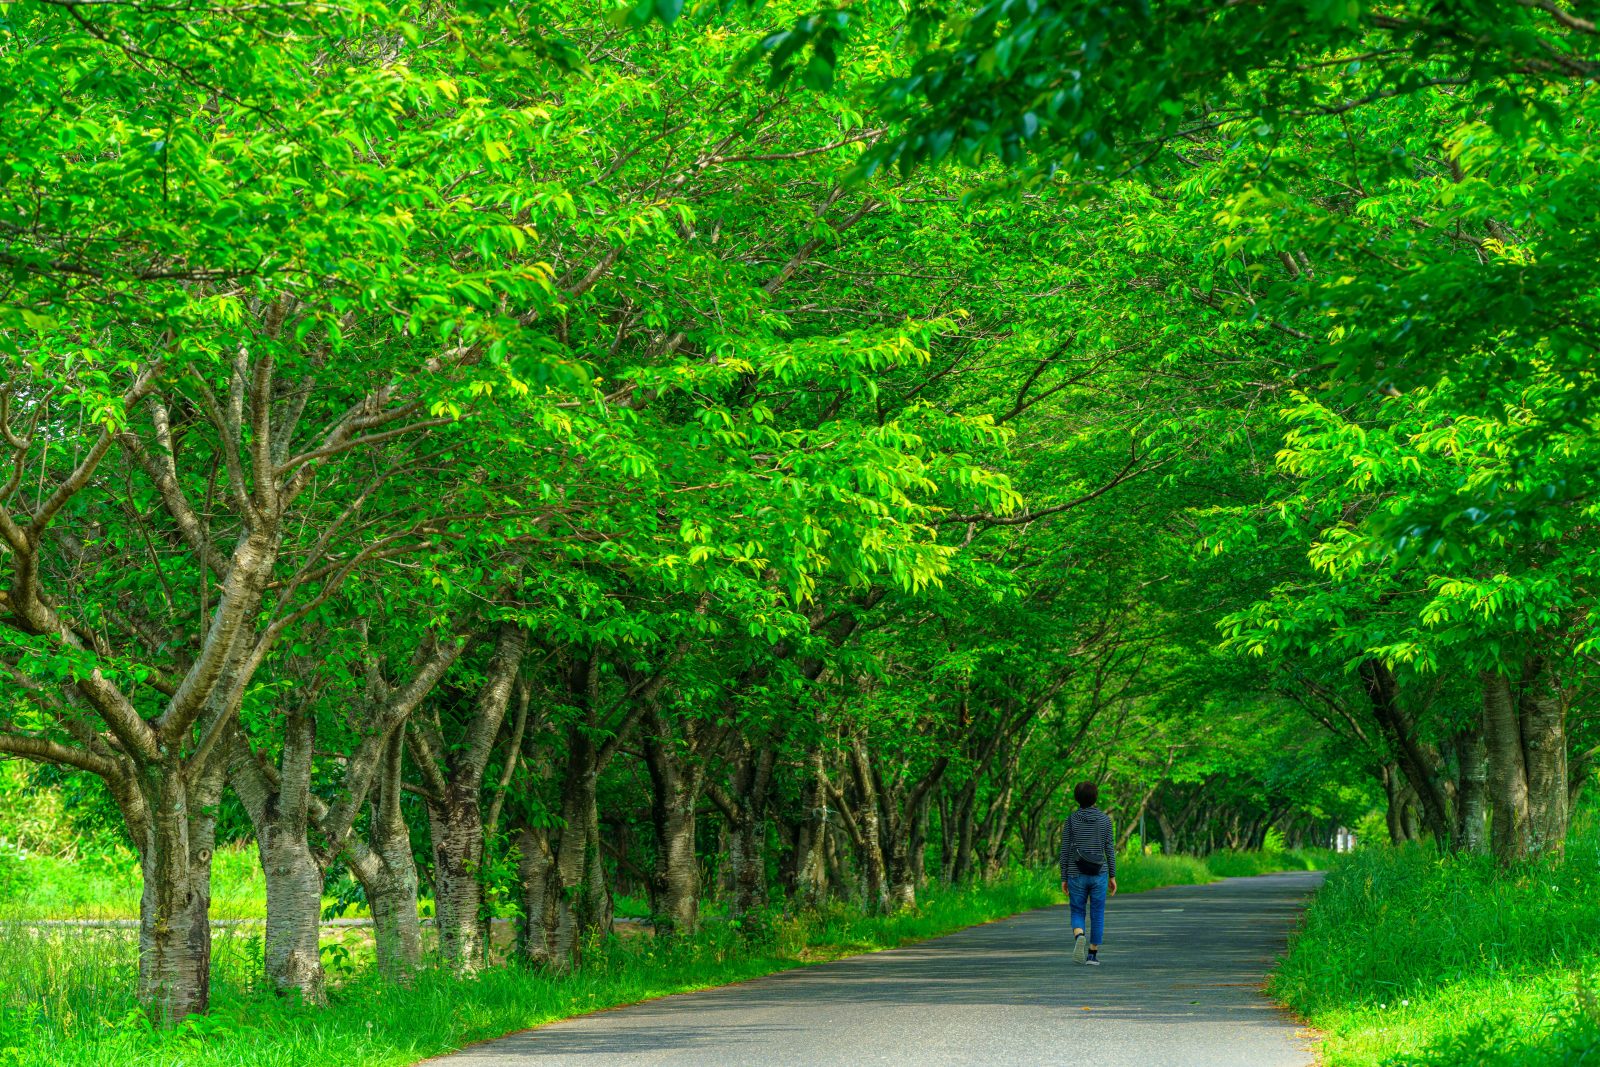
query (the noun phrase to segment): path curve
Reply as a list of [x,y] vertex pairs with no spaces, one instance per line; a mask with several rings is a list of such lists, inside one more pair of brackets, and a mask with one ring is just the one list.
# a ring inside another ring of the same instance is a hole
[[1315,1058],[1294,1022],[1260,994],[1261,983],[1281,951],[1304,899],[1321,881],[1319,873],[1295,873],[1226,880],[1206,886],[1176,887],[1112,899],[1103,967],[1082,967],[1071,962],[1067,911],[1058,905],[911,946],[795,970],[719,989],[680,995],[550,1025],[477,1046],[434,1062],[439,1067],[856,1067],[872,1064],[899,1067],[1043,1067],[1078,1062],[1104,1067],[1307,1067]]

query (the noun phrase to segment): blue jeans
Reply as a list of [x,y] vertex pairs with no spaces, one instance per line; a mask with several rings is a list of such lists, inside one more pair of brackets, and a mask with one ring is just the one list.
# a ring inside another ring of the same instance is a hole
[[[1075,873],[1069,873],[1068,886],[1073,929],[1084,929],[1088,935],[1089,943],[1097,946],[1103,942],[1105,911],[1108,887],[1108,873],[1103,867],[1100,873],[1092,876]],[[1093,922],[1092,929],[1084,924],[1086,907]]]

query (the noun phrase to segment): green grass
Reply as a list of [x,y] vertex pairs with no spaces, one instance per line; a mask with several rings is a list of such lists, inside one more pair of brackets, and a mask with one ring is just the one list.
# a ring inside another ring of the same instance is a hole
[[[94,919],[137,919],[142,883],[137,857],[128,849],[116,846],[76,857],[33,853],[23,858],[12,852],[9,862],[0,852],[0,914],[13,918]],[[212,916],[216,919],[244,919],[265,917],[265,881],[254,846],[243,845],[218,849],[213,859]]]
[[732,924],[714,923],[695,939],[664,949],[647,938],[613,939],[589,947],[582,968],[564,977],[493,967],[475,980],[460,983],[437,971],[425,971],[409,989],[383,983],[363,968],[344,976],[326,1009],[305,1009],[266,992],[259,969],[260,941],[244,932],[222,933],[215,948],[213,1014],[167,1034],[150,1029],[132,998],[136,948],[132,931],[104,930],[40,936],[20,926],[0,928],[0,1065],[38,1067],[141,1064],[152,1067],[401,1065],[523,1028],[611,1006],[750,978],[794,966],[915,941],[1058,901],[1059,893],[1048,875],[1019,873],[987,886],[929,891],[915,911],[877,918],[840,906],[806,918],[776,918],[760,942],[752,945]]
[[1309,908],[1304,926],[1271,984],[1273,994],[1326,1035],[1321,1052],[1329,1067],[1375,1067],[1379,1065],[1522,1067],[1600,1062],[1600,1010],[1593,992],[1600,983],[1600,879],[1595,874],[1600,855],[1594,844],[1575,840],[1564,863],[1542,863],[1511,874],[1497,871],[1488,857],[1439,857],[1427,848],[1365,848],[1340,861]]
[[[808,963],[905,944],[1060,901],[1054,870],[1013,873],[996,883],[966,888],[930,888],[912,911],[876,917],[839,904],[812,916],[775,916],[758,940],[745,937],[732,923],[710,923],[698,937],[664,948],[647,937],[612,938],[588,947],[581,969],[562,977],[499,966],[466,983],[430,969],[408,989],[381,982],[366,966],[361,932],[345,931],[328,955],[335,983],[329,1007],[309,1010],[271,994],[261,974],[259,928],[220,927],[214,949],[213,1013],[166,1034],[151,1028],[133,999],[137,936],[130,930],[39,931],[0,923],[0,1067],[83,1067],[137,1063],[144,1067],[343,1067],[409,1064],[477,1041],[593,1010],[733,982]],[[69,872],[47,865],[49,895],[28,904],[30,916],[54,906],[103,915],[126,904],[126,884],[91,876],[75,887]],[[1119,859],[1119,885],[1124,892],[1213,881],[1217,875],[1202,861],[1189,857],[1132,855]],[[245,868],[255,857],[246,850],[219,864],[219,876],[230,880],[230,900],[243,910],[252,906]],[[1266,869],[1296,869],[1282,856],[1258,861]]]
[[1219,877],[1241,877],[1288,871],[1305,871],[1325,869],[1333,862],[1334,854],[1325,848],[1275,851],[1244,851],[1226,850],[1213,853],[1205,858],[1206,866]]
[[1252,876],[1286,871],[1315,870],[1325,868],[1332,860],[1332,852],[1312,849],[1263,852],[1221,851],[1202,858],[1184,855],[1136,854],[1118,857],[1118,892],[1139,892],[1164,886],[1205,884],[1226,877]]
[[[137,919],[142,883],[137,856],[114,831],[75,828],[58,790],[33,785],[25,766],[0,761],[0,867],[0,915],[9,918],[70,919]],[[218,919],[262,918],[265,914],[265,884],[256,850],[250,843],[218,848],[213,860],[212,915]]]
[[1196,857],[1176,855],[1153,855],[1133,854],[1118,857],[1118,879],[1119,893],[1135,893],[1166,886],[1203,885],[1218,879],[1210,870],[1205,861]]

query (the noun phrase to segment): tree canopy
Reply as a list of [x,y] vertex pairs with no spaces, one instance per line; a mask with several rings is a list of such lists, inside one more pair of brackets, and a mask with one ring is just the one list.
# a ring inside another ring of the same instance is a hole
[[1558,851],[1597,750],[1591,714],[1595,273],[1594,24],[1558,3],[1054,4],[1015,0],[956,8],[638,5],[26,3],[0,5],[0,432],[6,452],[0,500],[0,752],[98,782],[143,871],[140,996],[165,1021],[206,1010],[211,857],[227,841],[254,841],[269,883],[265,972],[281,990],[326,996],[317,930],[323,890],[338,877],[372,910],[380,966],[401,980],[421,962],[418,892],[433,897],[441,958],[462,974],[487,964],[490,913],[516,915],[520,960],[573,967],[624,886],[647,895],[659,937],[693,931],[713,890],[753,932],[776,910],[844,896],[883,910],[914,905],[919,886],[1046,864],[1074,781],[1101,782],[1122,839],[1182,852],[1318,841],[1378,810],[1391,836],[1521,859]]

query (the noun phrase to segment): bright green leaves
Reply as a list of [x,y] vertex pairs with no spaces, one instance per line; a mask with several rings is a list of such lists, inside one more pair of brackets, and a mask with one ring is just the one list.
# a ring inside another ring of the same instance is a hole
[[[1426,5],[1381,11],[1343,0],[1218,8],[1200,3],[1036,5],[997,0],[950,17],[913,69],[886,82],[881,101],[902,123],[863,157],[860,175],[956,160],[1005,162],[1018,188],[1064,187],[1082,196],[1125,197],[1122,183],[1137,182],[1154,194],[1152,212],[1131,225],[1122,245],[1152,281],[1232,320],[1220,329],[1273,331],[1293,374],[1308,366],[1341,378],[1351,403],[1371,390],[1398,391],[1436,384],[1445,374],[1491,398],[1500,384],[1552,371],[1576,388],[1535,415],[1553,426],[1586,420],[1598,343],[1591,329],[1599,221],[1593,217],[1595,95],[1588,82],[1597,58],[1594,35],[1553,9],[1470,2],[1441,13]],[[1540,509],[1575,489],[1570,480],[1552,497],[1463,502],[1502,522]],[[1439,538],[1450,516],[1419,510],[1407,517],[1414,537]]]
[[[1223,619],[1227,645],[1255,654],[1309,660],[1349,669],[1369,658],[1445,677],[1474,677],[1477,670],[1514,669],[1530,649],[1591,640],[1588,619],[1597,585],[1587,544],[1592,506],[1570,503],[1521,514],[1514,501],[1566,492],[1581,465],[1593,463],[1593,431],[1552,434],[1532,421],[1531,412],[1542,400],[1567,388],[1547,378],[1528,389],[1500,416],[1474,413],[1478,400],[1453,383],[1366,405],[1364,418],[1303,396],[1281,412],[1289,427],[1277,461],[1291,480],[1289,493],[1275,503],[1271,517],[1234,514],[1231,521],[1256,531],[1247,539],[1222,522],[1212,540],[1236,554],[1260,543],[1303,559],[1310,570],[1278,586],[1268,597]],[[1442,516],[1438,533],[1417,526],[1412,518],[1420,512]],[[1495,515],[1474,502],[1505,501],[1506,514]]]
[[[195,25],[160,42],[183,53],[166,58],[196,76],[216,78],[208,97],[176,80],[152,93],[128,87],[143,78],[138,61],[75,30],[65,14],[40,10],[1,62],[12,70],[6,115],[14,159],[0,179],[0,216],[22,239],[8,243],[7,262],[24,287],[12,290],[0,313],[37,327],[46,306],[79,315],[89,329],[106,322],[106,300],[81,298],[86,283],[116,294],[119,314],[199,326],[220,308],[214,291],[292,292],[327,311],[329,340],[340,339],[334,323],[353,312],[386,314],[397,333],[420,333],[448,320],[470,341],[486,326],[484,314],[508,301],[524,313],[547,303],[554,289],[548,264],[522,261],[543,220],[520,217],[509,182],[548,138],[549,112],[526,101],[552,84],[540,75],[490,86],[471,57],[452,51],[451,37],[466,23],[440,22],[425,50],[413,47],[385,65],[362,64],[352,55],[324,70],[316,65],[345,25],[330,14],[284,14],[295,30],[285,42],[251,51],[248,35],[227,31],[224,13],[213,31]],[[27,72],[45,70],[85,87],[73,97],[76,120],[64,123],[55,82]],[[344,13],[353,23],[394,21],[389,8],[373,3]],[[436,253],[450,247],[472,249],[481,262],[454,263]],[[96,18],[139,20],[143,14],[107,11]]]

